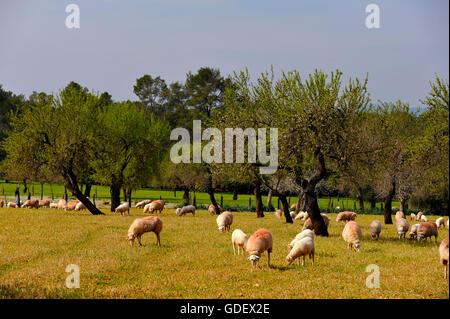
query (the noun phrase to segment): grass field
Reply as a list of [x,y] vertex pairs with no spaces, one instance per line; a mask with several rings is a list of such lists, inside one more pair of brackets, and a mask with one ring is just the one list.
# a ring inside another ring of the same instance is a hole
[[[381,216],[361,215],[356,219],[362,228],[364,236],[359,253],[349,251],[341,236],[344,225],[335,223],[335,214],[329,214],[331,221],[328,238],[316,237],[316,262],[313,267],[308,258],[305,267],[293,265],[286,267],[287,244],[300,231],[303,221],[290,225],[278,220],[272,213],[261,219],[256,219],[254,214],[234,213],[234,222],[231,230],[238,228],[250,235],[259,228],[263,227],[273,232],[274,248],[271,258],[272,268],[267,268],[267,254],[262,255],[259,268],[253,269],[246,257],[233,255],[231,243],[231,233],[219,233],[214,218],[205,211],[197,211],[196,216],[177,217],[173,210],[164,210],[162,215],[163,227],[161,235],[161,248],[155,245],[156,237],[152,232],[143,236],[143,247],[130,247],[125,237],[129,226],[135,217],[143,217],[142,210],[131,209],[131,216],[122,217],[104,210],[106,216],[93,216],[88,212],[68,212],[45,209],[35,210],[1,208],[0,213],[0,298],[7,298],[302,298],[449,298],[449,282],[443,278],[443,266],[439,264],[438,247],[443,238],[448,237],[448,229],[440,230],[438,243],[399,240],[393,225],[383,225],[380,241],[372,241],[367,227],[372,220]],[[69,289],[64,285],[68,275],[65,271],[67,264],[77,264],[80,269],[80,289]],[[370,264],[376,264],[380,270],[380,289],[370,289],[366,287],[366,267]],[[430,220],[435,220],[436,216],[428,216]]]

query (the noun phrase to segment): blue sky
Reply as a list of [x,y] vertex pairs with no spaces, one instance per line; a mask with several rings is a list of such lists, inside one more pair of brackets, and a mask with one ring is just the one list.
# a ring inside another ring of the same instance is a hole
[[[413,0],[379,1],[347,0],[343,1],[321,0],[276,1],[260,0],[160,0],[146,1],[46,0],[23,1],[1,0],[0,5],[0,83],[7,90],[28,95],[34,91],[56,92],[72,80],[92,89],[110,92],[114,100],[137,99],[132,90],[135,80],[145,74],[163,77],[167,82],[184,81],[186,73],[204,66],[217,67],[225,75],[247,68],[254,78],[273,66],[276,73],[297,69],[303,76],[317,68],[328,72],[337,68],[344,72],[344,78],[369,76],[369,90],[373,100],[393,101],[400,99],[416,107],[429,90],[429,81],[437,74],[448,79],[449,61],[449,0]],[[365,7],[372,2],[380,6],[381,29],[366,29],[365,24]],[[67,29],[65,8],[70,2],[80,6],[80,29]]]

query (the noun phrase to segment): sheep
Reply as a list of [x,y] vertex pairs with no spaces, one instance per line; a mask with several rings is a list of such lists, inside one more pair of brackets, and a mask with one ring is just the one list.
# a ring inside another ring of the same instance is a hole
[[416,219],[416,214],[412,213],[411,212],[410,217],[411,221],[415,221]]
[[163,226],[162,222],[160,218],[156,216],[148,216],[141,218],[135,219],[129,228],[127,238],[133,248],[134,244],[134,240],[137,238],[140,246],[142,246],[141,237],[144,233],[149,232],[155,232],[157,239],[156,245],[161,246],[160,238],[160,234]]
[[360,243],[362,236],[362,232],[360,226],[354,221],[349,221],[345,226],[343,231],[342,234],[343,239],[348,243],[348,249],[352,249],[352,248],[357,252],[361,251],[360,250]]
[[369,227],[372,238],[378,240],[381,232],[381,222],[377,220],[373,220],[375,221],[372,221]]
[[[308,229],[313,230],[313,224],[310,217],[308,217],[305,222],[303,226],[302,230],[304,230]],[[322,217],[324,221],[326,228],[328,228],[330,221],[330,220],[327,215],[323,214],[321,214]]]
[[211,204],[208,209],[208,210],[212,216],[216,215],[216,213],[222,214],[220,213],[222,213],[222,209],[221,206],[218,205],[219,212],[216,212],[215,206]]
[[58,201],[57,208],[60,209],[65,209],[67,207],[67,203],[65,199],[61,199]]
[[281,219],[282,215],[282,214],[281,210],[277,209],[275,212],[275,216],[279,219]]
[[39,201],[36,199],[28,199],[30,200],[26,200],[23,204],[22,207],[25,208],[37,208],[35,209],[39,208]]
[[313,239],[310,238],[310,237],[306,237],[297,241],[296,241],[292,249],[288,254],[286,258],[287,265],[290,265],[294,260],[298,258],[303,257],[302,264],[303,267],[305,263],[305,257],[307,254],[311,260],[312,258],[312,265],[314,265],[314,259],[315,247]]
[[399,236],[399,239],[404,238],[406,238],[406,234],[409,229],[409,224],[405,218],[401,218],[397,220],[396,225],[397,232]]
[[116,207],[115,212],[120,212],[123,217],[125,214],[125,212],[128,212],[128,215],[130,215],[130,209],[129,204],[128,202],[124,202],[124,203]]
[[401,218],[405,219],[405,216],[403,212],[401,211],[397,211],[395,217],[396,220],[403,219]]
[[298,215],[295,218],[295,220],[307,220],[305,219],[309,218],[309,216],[307,212],[301,211],[300,211]]
[[312,230],[308,229],[306,229],[304,230],[298,234],[296,236],[288,245],[288,252],[290,252],[294,245],[296,241],[300,240],[306,237],[308,237],[312,239],[314,239],[314,235]]
[[79,211],[84,210],[86,209],[85,205],[81,202],[79,202],[75,207],[75,211]]
[[336,222],[345,221],[353,221],[355,220],[357,216],[355,212],[346,211],[342,211],[344,212],[341,212],[337,215]]
[[290,208],[291,210],[294,209],[294,211],[297,207],[297,203],[293,203]]
[[12,202],[8,202],[7,205],[8,208],[16,208],[17,207],[16,203]]
[[179,216],[182,216],[188,213],[192,213],[193,216],[195,216],[195,210],[196,210],[195,206],[191,205],[189,205],[181,208],[177,208],[176,210],[176,214]]
[[417,232],[417,240],[419,241],[424,238],[431,238],[433,235],[435,238],[435,242],[437,242],[438,232],[437,225],[433,222],[425,222],[421,224],[420,225]]
[[137,208],[144,208],[145,206],[146,205],[152,202],[152,200],[146,199],[148,200],[144,200],[136,203],[135,206]]
[[418,212],[416,218],[417,221],[421,221],[421,216],[424,214],[422,212]]
[[422,215],[420,219],[421,222],[427,222],[428,221],[426,216],[424,215]]
[[161,214],[165,204],[163,200],[156,200],[144,206],[144,208],[143,213],[147,213],[151,214],[155,211],[159,211]]
[[233,251],[234,255],[236,255],[235,247],[237,247],[237,253],[239,256],[240,249],[241,247],[242,255],[244,255],[244,249],[246,248],[246,244],[248,240],[248,238],[246,234],[241,230],[239,229],[237,229],[233,231],[232,235],[232,239]]
[[440,263],[444,265],[444,279],[447,279],[447,273],[449,258],[449,237],[446,237],[441,243],[439,249],[440,259]]
[[273,239],[271,234],[268,230],[264,229],[259,229],[251,235],[247,242],[246,246],[246,250],[249,255],[248,260],[251,261],[253,267],[257,266],[262,253],[267,251],[268,255],[268,265],[270,269],[270,255],[272,251],[273,247]]
[[39,200],[39,204],[38,202],[39,207],[49,207],[50,205],[50,201],[48,200]]
[[227,211],[226,211],[217,216],[216,221],[219,231],[222,232],[230,231],[231,225],[233,221],[233,216],[231,212]]
[[58,208],[58,204],[56,203],[50,203],[50,206],[48,206],[52,209],[57,209]]
[[417,236],[417,232],[419,228],[420,224],[415,224],[413,225],[412,225],[409,233],[410,239],[415,239]]
[[441,228],[439,227],[443,226],[445,230],[445,222],[443,217],[439,217],[436,221],[437,222],[435,222],[438,228]]
[[108,201],[102,201],[101,204],[104,205],[108,205],[111,203]]
[[4,204],[6,204],[4,200],[0,200],[0,207],[2,207],[7,206]]
[[65,210],[74,210],[76,206],[80,201],[78,200],[74,200],[76,201],[70,201],[68,202],[66,208],[65,206]]
[[447,222],[447,227],[450,228],[449,223],[450,219],[448,219]]
[[292,219],[295,219],[296,218],[296,214],[295,211],[290,211],[290,215]]

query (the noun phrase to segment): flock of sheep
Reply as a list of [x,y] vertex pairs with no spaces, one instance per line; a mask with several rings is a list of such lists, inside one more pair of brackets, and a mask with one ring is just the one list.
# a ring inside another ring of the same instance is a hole
[[[267,229],[259,229],[249,237],[241,229],[234,229],[231,239],[234,254],[246,251],[249,255],[248,260],[256,267],[262,254],[267,251],[269,268],[270,266],[270,256],[273,246],[273,236]],[[314,257],[315,247],[312,221],[306,212],[296,213],[292,210],[291,217],[295,220],[305,220],[302,230],[288,245],[288,254],[286,258],[287,266],[303,257],[302,265],[304,265],[306,255],[311,259],[314,266]],[[438,229],[445,226],[444,218],[440,217],[434,222],[429,222],[422,212],[410,215],[411,221],[418,221],[422,222],[410,226],[402,211],[397,211],[395,216],[396,222],[396,227],[399,239],[405,238],[409,230],[409,238],[419,240],[434,237],[437,242]],[[163,224],[160,218],[155,215],[135,219],[129,228],[127,238],[132,247],[136,238],[141,246],[141,236],[147,232],[155,232],[157,239],[156,244],[160,246],[160,235]],[[336,222],[347,222],[341,235],[349,248],[359,252],[362,236],[361,228],[356,221],[357,213],[344,210],[337,215]],[[52,203],[48,200],[31,199],[24,202],[20,207],[35,208],[46,207],[50,208],[79,211],[87,208],[79,201],[66,202],[63,198],[57,203]],[[165,205],[164,200],[144,200],[134,203],[136,208],[143,208],[143,212],[149,214],[156,212],[162,213]],[[228,211],[223,212],[220,206],[216,222],[220,232],[230,232],[233,221],[233,214]],[[444,266],[444,278],[447,278],[447,274],[449,255],[449,238],[447,237],[442,242],[439,248],[440,261]],[[378,240],[381,232],[382,226],[380,221],[374,219],[369,226],[370,233],[373,239]],[[195,206],[189,205],[176,209],[176,215],[181,216],[188,214],[195,216]],[[130,204],[126,202],[117,207],[115,211],[123,216],[130,211]],[[0,207],[16,207],[16,203],[0,200]],[[325,214],[321,214],[327,228],[330,223],[329,217]],[[208,209],[211,215],[216,215],[216,208],[211,204]],[[281,219],[282,214],[280,210],[276,210],[275,216]],[[449,220],[447,220],[447,227],[449,227]],[[295,204],[290,208],[295,208]]]

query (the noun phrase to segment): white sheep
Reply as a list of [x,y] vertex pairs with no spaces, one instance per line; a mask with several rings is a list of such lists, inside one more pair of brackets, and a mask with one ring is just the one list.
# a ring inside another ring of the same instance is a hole
[[406,238],[406,233],[408,232],[409,228],[409,224],[405,218],[401,218],[397,220],[396,225],[397,232],[399,236],[399,239],[404,238]]
[[137,203],[136,203],[135,207],[137,208],[141,208],[146,207],[144,206],[152,202],[153,201],[148,199],[146,200],[141,201]]
[[309,216],[307,212],[302,211],[301,210],[295,218],[295,220],[306,220]]
[[126,211],[127,213],[128,211],[128,215],[130,215],[130,209],[129,204],[130,203],[126,202],[122,204],[117,207],[116,206],[115,213],[120,212],[122,216],[124,216]]
[[237,247],[237,253],[239,256],[240,249],[241,247],[242,255],[244,255],[244,249],[246,248],[246,244],[248,240],[248,238],[246,234],[241,230],[239,229],[237,229],[233,231],[232,236],[232,242],[234,255],[236,255],[236,252],[235,247]]
[[231,225],[233,221],[233,216],[231,212],[227,211],[226,211],[217,216],[216,221],[218,228],[220,232],[230,231]]
[[192,213],[193,216],[195,216],[195,206],[191,205],[190,205],[180,208],[178,208],[176,209],[176,213],[178,216],[182,216],[188,213]]
[[372,238],[378,240],[380,235],[382,226],[381,227],[381,222],[377,220],[373,220],[375,221],[372,221],[369,227]]
[[295,211],[290,211],[290,215],[292,219],[295,219],[296,218],[296,214]]
[[439,227],[443,226],[445,230],[445,221],[443,217],[439,217],[436,221],[437,222],[435,222],[438,228],[441,228]]
[[247,242],[246,246],[246,250],[249,255],[248,260],[250,260],[253,266],[256,267],[260,258],[262,253],[266,251],[268,252],[268,265],[270,268],[270,255],[272,251],[273,247],[273,239],[271,234],[268,230],[264,229],[258,229],[255,233],[251,235]]
[[360,250],[360,243],[362,236],[362,232],[360,226],[354,221],[349,221],[345,226],[343,231],[342,234],[343,239],[348,243],[348,249],[352,249],[352,248],[357,252],[361,251]]
[[410,214],[410,218],[412,221],[416,221],[416,214],[412,213]]
[[144,206],[144,208],[143,213],[147,213],[147,212],[151,214],[155,211],[159,211],[159,213],[162,213],[163,208],[164,210],[165,202],[162,200],[156,200]]
[[85,205],[81,202],[79,202],[75,207],[75,211],[79,211],[84,210],[86,209]]
[[314,265],[314,259],[315,247],[313,239],[309,237],[305,237],[295,242],[294,246],[288,254],[286,258],[287,265],[290,265],[294,260],[298,258],[303,257],[302,264],[303,267],[305,263],[305,256],[308,255],[312,261],[312,265]]
[[427,222],[428,221],[426,216],[422,214],[420,220],[422,222]]
[[58,208],[58,204],[56,203],[50,203],[50,208],[53,209],[57,209]]
[[16,208],[17,207],[16,203],[12,202],[8,202],[7,205],[8,208]]
[[449,237],[446,237],[441,243],[439,248],[440,260],[441,264],[444,265],[444,279],[447,279],[447,272],[449,260]]
[[294,245],[296,241],[300,240],[306,237],[308,237],[312,239],[314,239],[314,235],[313,231],[309,229],[306,229],[304,230],[298,234],[296,236],[288,245],[288,252],[290,252]]
[[129,228],[127,237],[132,247],[134,244],[134,240],[137,238],[140,246],[142,246],[141,237],[144,233],[149,232],[155,232],[157,239],[156,245],[161,246],[160,237],[160,233],[162,229],[162,222],[160,218],[156,216],[147,216],[147,217],[135,219]]
[[409,233],[410,239],[415,239],[417,236],[417,234],[420,224],[416,224],[412,225]]

